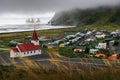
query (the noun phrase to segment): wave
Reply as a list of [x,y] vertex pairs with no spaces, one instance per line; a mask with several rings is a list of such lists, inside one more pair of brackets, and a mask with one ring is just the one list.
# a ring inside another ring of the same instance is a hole
[[9,25],[7,26],[0,26],[0,33],[6,33],[19,32],[31,31],[34,30],[34,26],[36,30],[44,30],[53,29],[66,28],[71,28],[76,26],[58,26],[44,25],[34,25],[36,26],[32,25]]

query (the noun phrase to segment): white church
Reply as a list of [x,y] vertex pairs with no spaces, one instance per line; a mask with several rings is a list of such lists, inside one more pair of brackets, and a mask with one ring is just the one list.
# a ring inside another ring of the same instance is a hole
[[41,49],[39,45],[39,41],[36,31],[34,30],[31,41],[32,42],[27,44],[21,43],[22,44],[17,44],[15,48],[13,48],[10,52],[10,56],[11,58],[20,57],[30,56],[35,55],[41,54]]

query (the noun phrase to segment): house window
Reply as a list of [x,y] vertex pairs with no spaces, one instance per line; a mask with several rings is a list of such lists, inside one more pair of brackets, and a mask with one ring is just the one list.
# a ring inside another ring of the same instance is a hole
[[34,52],[35,54],[35,49]]

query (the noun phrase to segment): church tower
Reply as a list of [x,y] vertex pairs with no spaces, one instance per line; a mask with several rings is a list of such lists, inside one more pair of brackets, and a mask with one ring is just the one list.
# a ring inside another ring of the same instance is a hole
[[31,43],[33,43],[35,45],[39,45],[39,41],[35,28],[32,36]]

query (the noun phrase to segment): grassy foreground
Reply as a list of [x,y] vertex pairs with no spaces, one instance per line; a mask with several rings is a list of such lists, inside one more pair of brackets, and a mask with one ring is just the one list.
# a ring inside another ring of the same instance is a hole
[[8,66],[10,67],[6,66],[0,66],[0,80],[119,80],[120,78],[120,69],[111,69],[113,68],[107,69],[102,69],[94,71],[85,71],[81,70],[73,71],[61,69],[56,71],[52,70],[42,69],[34,67],[32,68],[20,67]]
[[[0,80],[119,80],[120,78],[120,68],[116,68],[108,66],[110,67],[106,68],[101,68],[96,66],[96,69],[92,69],[91,66],[90,66],[86,64],[82,67],[86,67],[86,69],[82,69],[77,67],[76,64],[72,64],[66,65],[60,63],[60,61],[53,62],[52,60],[58,56],[56,52],[53,50],[52,54],[51,51],[49,54],[51,57],[49,61],[52,62],[50,63],[56,67],[57,68],[51,69],[53,68],[47,68],[50,66],[46,66],[44,65],[40,66],[40,64],[36,63],[28,58],[27,57],[25,58],[21,58],[19,59],[24,60],[23,66],[22,66],[18,64],[17,64],[13,66],[0,66]],[[108,63],[110,62],[106,61],[105,65],[109,65]],[[12,61],[13,64],[15,64],[14,59]],[[76,68],[75,70],[73,69]],[[87,69],[88,68],[90,69]]]

